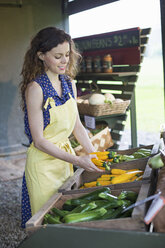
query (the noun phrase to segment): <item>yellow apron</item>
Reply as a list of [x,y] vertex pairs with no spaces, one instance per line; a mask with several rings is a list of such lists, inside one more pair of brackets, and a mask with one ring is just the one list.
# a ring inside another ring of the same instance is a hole
[[[34,147],[33,142],[28,149],[27,154],[27,158],[25,170],[25,175],[28,191],[30,198],[30,202],[32,214],[33,216],[53,194],[57,192],[59,187],[71,176],[73,175],[73,165],[69,163],[51,156],[44,152]],[[55,106],[55,102],[52,98],[48,98],[44,106],[46,109],[49,103],[52,107],[49,109],[50,115],[50,123],[43,132],[45,138],[63,150],[72,154],[75,154],[72,148],[68,138],[72,132],[74,128],[76,120],[77,114],[77,106],[75,101],[69,93],[70,99],[63,104],[64,105]]]

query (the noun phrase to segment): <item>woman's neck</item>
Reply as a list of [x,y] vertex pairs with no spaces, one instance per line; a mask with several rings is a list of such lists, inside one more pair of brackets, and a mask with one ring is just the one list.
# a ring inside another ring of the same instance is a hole
[[59,78],[59,74],[55,74],[49,71],[47,72],[46,72],[49,79],[52,85],[52,86],[56,91],[59,97],[63,96],[62,95],[62,91],[61,82]]
[[59,74],[56,74],[50,71],[46,71],[46,73],[48,77],[52,84],[59,81]]

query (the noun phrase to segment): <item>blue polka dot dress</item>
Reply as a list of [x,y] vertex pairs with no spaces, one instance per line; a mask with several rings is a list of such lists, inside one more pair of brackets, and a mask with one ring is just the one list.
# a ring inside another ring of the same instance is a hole
[[[40,85],[41,89],[42,87],[44,103],[42,104],[44,105],[48,98],[51,97],[55,100],[56,107],[57,106],[64,104],[67,100],[71,99],[70,98],[68,93],[70,93],[74,99],[74,92],[73,94],[72,84],[68,76],[64,75],[59,75],[59,78],[61,82],[62,90],[62,95],[60,98],[57,93],[53,87],[46,73],[44,73],[34,80]],[[24,172],[22,183],[22,200],[21,204],[22,216],[22,221],[21,225],[23,229],[25,226],[26,222],[30,219],[32,215],[31,212],[30,201],[26,183],[25,174]],[[25,132],[29,140],[30,145],[33,142],[32,137],[29,126],[27,111],[26,104],[25,102],[25,113],[24,118]],[[45,109],[43,109],[43,113],[44,129],[49,125],[50,121],[49,108]]]

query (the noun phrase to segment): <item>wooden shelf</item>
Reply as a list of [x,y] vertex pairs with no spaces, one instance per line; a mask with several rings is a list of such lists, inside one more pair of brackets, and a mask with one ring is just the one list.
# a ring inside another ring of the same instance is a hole
[[90,80],[97,81],[101,80],[106,81],[115,81],[132,82],[136,82],[137,80],[137,72],[115,72],[113,73],[81,73],[76,76],[76,80],[80,82],[82,80]]

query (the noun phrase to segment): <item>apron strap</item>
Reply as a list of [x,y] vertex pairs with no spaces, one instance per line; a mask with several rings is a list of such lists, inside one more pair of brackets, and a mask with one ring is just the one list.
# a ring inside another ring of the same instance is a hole
[[52,107],[50,108],[55,107],[55,102],[53,98],[52,97],[48,97],[45,104],[44,105],[44,109],[48,109],[47,108],[50,103],[51,106]]

